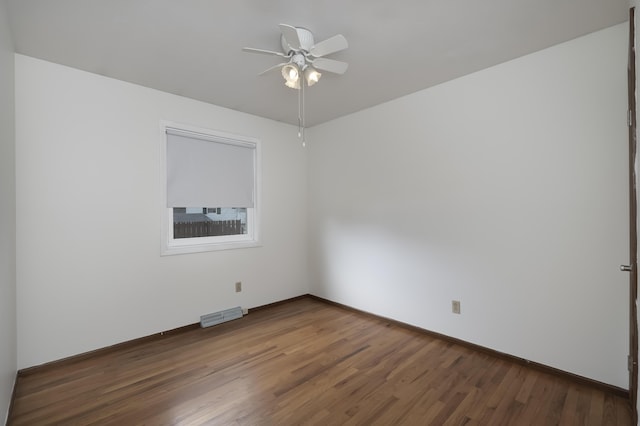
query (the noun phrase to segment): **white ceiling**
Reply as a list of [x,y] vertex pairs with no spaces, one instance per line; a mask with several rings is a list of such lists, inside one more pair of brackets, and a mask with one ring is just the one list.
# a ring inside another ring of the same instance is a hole
[[259,77],[258,73],[279,62],[277,57],[243,53],[240,48],[247,46],[280,51],[279,22],[307,28],[314,33],[317,42],[339,33],[347,38],[350,48],[328,57],[349,62],[349,69],[341,77],[324,72],[320,82],[307,91],[307,126],[318,124],[625,21],[628,16],[629,0],[227,0],[7,0],[16,52],[84,70],[291,124],[297,124],[297,91],[285,87],[278,71]]

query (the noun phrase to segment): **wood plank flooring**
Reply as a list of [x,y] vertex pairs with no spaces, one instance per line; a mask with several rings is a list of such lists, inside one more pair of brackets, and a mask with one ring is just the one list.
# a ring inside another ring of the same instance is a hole
[[613,394],[442,340],[365,315],[307,298],[253,312],[241,319],[212,328],[188,330],[106,353],[22,375],[18,379],[9,425],[202,425],[489,425],[631,425],[629,401]]

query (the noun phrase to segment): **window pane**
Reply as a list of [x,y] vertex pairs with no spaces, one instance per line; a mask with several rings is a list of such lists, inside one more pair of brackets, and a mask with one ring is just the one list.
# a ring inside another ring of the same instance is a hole
[[173,221],[174,239],[218,236],[229,235],[238,235],[247,234],[247,208],[209,207],[175,207],[173,210]]

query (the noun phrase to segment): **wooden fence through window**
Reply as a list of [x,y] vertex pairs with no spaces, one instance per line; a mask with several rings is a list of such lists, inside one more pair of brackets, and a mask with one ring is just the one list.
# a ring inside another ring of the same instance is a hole
[[213,221],[191,222],[174,222],[174,239],[181,238],[188,238],[214,236],[233,235],[244,234],[241,220],[226,220],[224,221]]

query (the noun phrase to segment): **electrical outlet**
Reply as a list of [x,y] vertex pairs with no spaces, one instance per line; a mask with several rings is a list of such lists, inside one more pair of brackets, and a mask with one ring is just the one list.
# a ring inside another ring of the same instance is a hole
[[242,290],[242,283],[239,281],[235,283],[235,292],[241,292]]
[[452,300],[452,312],[455,314],[460,314],[461,312],[461,308],[460,301],[454,300]]

